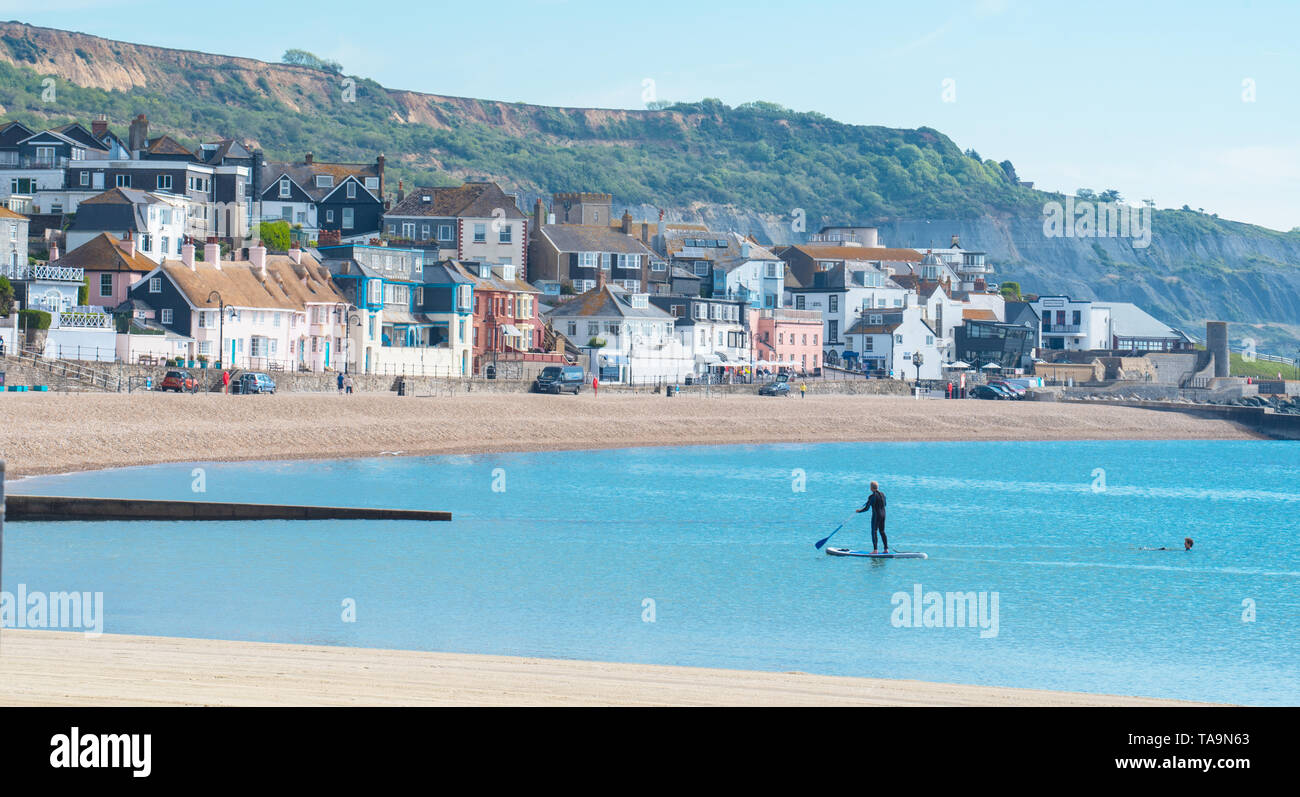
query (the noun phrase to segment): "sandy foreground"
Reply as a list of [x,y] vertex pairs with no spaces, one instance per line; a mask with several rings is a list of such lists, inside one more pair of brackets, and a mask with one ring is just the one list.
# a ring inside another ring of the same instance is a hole
[[[807,399],[736,396],[714,398],[619,394],[552,396],[483,393],[431,398],[378,395],[287,394],[274,396],[55,394],[0,394],[0,451],[10,477],[172,461],[322,458],[691,444],[859,441],[1163,439],[1249,439],[1257,436],[1227,421],[1133,408],[1032,402],[949,401],[870,396],[810,395]],[[90,639],[75,633],[6,630],[0,633],[0,705],[1034,705],[1166,705],[1168,700],[862,678],[420,652],[116,635]]]
[[405,651],[115,635],[87,638],[78,633],[6,630],[0,636],[0,705],[73,706],[119,705],[302,706],[787,706],[791,705],[924,706],[1125,706],[1194,705],[1172,701],[1076,693],[832,676]]
[[405,455],[661,445],[857,441],[1169,439],[1243,439],[1257,436],[1228,421],[1136,408],[1043,402],[1006,402],[812,394],[804,399],[743,395],[712,398],[606,393],[596,397],[588,391],[578,396],[478,393],[439,397],[401,397],[377,394],[287,394],[267,396],[0,393],[0,456],[7,460],[8,477],[163,462],[360,457],[399,452]]

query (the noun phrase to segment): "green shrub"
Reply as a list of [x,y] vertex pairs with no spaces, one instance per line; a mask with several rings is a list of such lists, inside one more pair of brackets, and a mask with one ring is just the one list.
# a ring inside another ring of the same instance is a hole
[[291,235],[289,225],[284,221],[275,221],[271,222],[261,222],[259,226],[259,235],[263,245],[271,252],[281,253],[289,251],[291,241]]
[[20,311],[19,316],[20,328],[27,330],[48,330],[51,324],[52,318],[51,313],[41,310],[25,309]]
[[12,285],[7,277],[0,276],[0,315],[9,315],[12,311],[13,302],[15,297]]

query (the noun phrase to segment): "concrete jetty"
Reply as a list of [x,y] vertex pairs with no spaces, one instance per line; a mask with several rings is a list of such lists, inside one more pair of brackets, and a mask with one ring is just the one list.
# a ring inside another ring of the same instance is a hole
[[116,498],[100,498],[9,494],[4,496],[4,518],[10,521],[88,521],[135,520],[214,521],[287,519],[294,520],[356,519],[363,520],[451,521],[451,513],[445,511],[294,505]]

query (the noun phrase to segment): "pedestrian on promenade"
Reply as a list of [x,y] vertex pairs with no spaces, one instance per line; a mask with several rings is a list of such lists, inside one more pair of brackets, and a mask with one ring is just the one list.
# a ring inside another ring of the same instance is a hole
[[229,394],[230,374],[228,370],[223,370],[222,379],[223,389],[223,393]]
[[345,379],[343,372],[338,372],[337,377],[337,389],[340,394],[344,393]]

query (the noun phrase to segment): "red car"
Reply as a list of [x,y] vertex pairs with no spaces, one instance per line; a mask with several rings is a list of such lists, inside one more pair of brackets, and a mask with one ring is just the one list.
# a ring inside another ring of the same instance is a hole
[[197,390],[198,384],[197,380],[187,371],[181,370],[171,370],[166,372],[164,377],[160,384],[159,389],[164,392],[170,390],[177,392],[193,392]]

